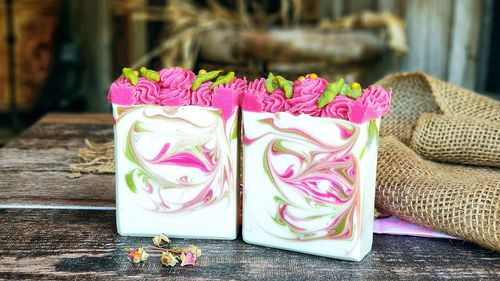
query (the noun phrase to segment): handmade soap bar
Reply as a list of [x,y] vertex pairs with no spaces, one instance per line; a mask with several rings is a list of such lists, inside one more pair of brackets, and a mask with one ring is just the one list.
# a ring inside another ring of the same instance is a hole
[[243,143],[243,239],[249,243],[328,257],[359,261],[371,250],[372,239],[377,149],[379,118],[358,124],[335,118],[312,117],[306,114],[294,115],[288,112],[254,112],[243,110]]
[[136,105],[121,105],[113,104],[113,113],[115,121],[116,197],[117,230],[121,235],[134,236],[150,236],[165,232],[170,237],[224,239],[235,239],[237,235],[237,129],[237,106],[223,116],[218,108],[192,105],[182,106],[169,106],[152,104]]

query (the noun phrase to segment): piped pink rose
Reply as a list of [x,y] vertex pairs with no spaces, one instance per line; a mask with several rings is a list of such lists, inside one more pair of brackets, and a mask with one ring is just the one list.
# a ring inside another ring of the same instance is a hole
[[162,105],[176,106],[189,105],[191,102],[191,92],[190,88],[196,75],[192,71],[179,68],[169,68],[167,69],[163,69],[159,72],[160,80],[158,83],[160,86],[160,91],[156,103]]
[[213,82],[209,81],[201,84],[196,90],[192,92],[191,97],[191,103],[192,105],[196,105],[208,107],[212,106],[212,100],[213,92],[210,88]]
[[317,105],[317,101],[319,97],[324,91],[328,84],[328,81],[313,74],[309,74],[302,80],[298,80],[294,82],[293,95],[291,99],[287,100],[287,111],[295,115],[303,114],[307,114],[313,116],[319,116],[321,111]]
[[157,97],[159,93],[159,89],[158,84],[146,78],[140,77],[136,86],[135,87],[136,92],[135,97],[135,104],[154,104],[157,99]]
[[348,118],[349,108],[350,104],[354,102],[354,100],[346,96],[336,96],[332,102],[324,107],[321,111],[321,117],[327,117],[348,120]]

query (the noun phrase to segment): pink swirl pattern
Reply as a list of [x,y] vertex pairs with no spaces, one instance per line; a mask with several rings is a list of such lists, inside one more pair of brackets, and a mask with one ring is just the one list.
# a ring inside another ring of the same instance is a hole
[[[275,135],[265,149],[263,162],[265,171],[279,195],[274,198],[276,202],[276,212],[272,219],[276,224],[288,230],[296,239],[301,241],[323,239],[351,239],[355,230],[354,220],[360,221],[359,167],[357,158],[351,151],[359,135],[359,128],[338,123],[331,129],[338,129],[340,134],[345,140],[344,144],[335,146],[323,143],[304,130],[298,128],[279,126],[273,118],[260,119],[262,126],[271,126],[270,133],[251,139],[243,135],[245,145],[249,146],[269,134]],[[285,158],[288,164],[286,168],[281,165]],[[300,198],[294,195],[300,193]],[[297,147],[303,148],[298,151]]]
[[[138,112],[143,116],[142,120],[132,120],[125,142],[125,154],[132,167],[125,175],[125,180],[131,193],[135,194],[137,204],[151,211],[159,213],[186,213],[213,204],[229,197],[229,191],[235,187],[235,181],[231,148],[231,143],[236,141],[232,136],[232,131],[236,130],[235,114],[229,123],[222,123],[218,112],[212,109],[205,109],[202,123],[194,117],[181,117],[178,113],[179,108],[157,108],[139,107],[134,109],[123,112],[117,120],[117,124],[128,118],[129,114],[134,114]],[[150,144],[140,143],[144,139],[162,139],[161,145],[155,144],[156,153],[152,156],[145,156],[145,152],[151,149]],[[188,134],[179,135],[178,131],[165,129],[176,123],[184,124],[187,132],[193,131],[196,137],[192,137]]]
[[307,114],[311,116],[320,116],[321,111],[317,106],[317,101],[319,97],[324,91],[328,84],[328,81],[324,79],[319,77],[315,79],[310,78],[308,74],[303,81],[295,81],[293,95],[291,99],[287,100],[287,111],[295,115],[303,114]]
[[191,101],[191,92],[190,88],[196,75],[192,71],[179,68],[169,68],[167,69],[163,69],[159,71],[160,80],[158,84],[160,85],[160,93],[158,96],[156,103],[162,105],[176,106],[189,105]]
[[212,99],[213,93],[210,87],[212,83],[212,82],[208,81],[210,82],[205,82],[201,84],[199,88],[192,92],[191,99],[191,103],[192,105],[196,105],[208,107],[212,106]]
[[157,97],[159,92],[159,89],[158,84],[146,78],[140,77],[137,84],[135,87],[136,94],[135,95],[135,104],[151,104],[155,103]]

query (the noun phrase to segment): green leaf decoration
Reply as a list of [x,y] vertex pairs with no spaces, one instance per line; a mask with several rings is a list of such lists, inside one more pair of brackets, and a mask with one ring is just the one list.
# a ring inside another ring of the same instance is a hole
[[269,73],[268,77],[265,82],[265,87],[268,93],[271,94],[279,87],[276,81],[276,79],[272,73]]
[[212,84],[211,84],[210,88],[211,90],[220,85],[224,85],[229,83],[234,79],[235,75],[235,73],[231,71],[224,76],[218,77],[216,81]]
[[137,85],[139,77],[138,74],[138,72],[133,70],[129,68],[123,68],[122,71],[123,77],[128,80],[129,80],[132,85]]
[[132,170],[125,175],[125,180],[128,187],[132,192],[137,193],[136,187],[135,185],[134,178],[133,180],[135,170]]
[[350,88],[348,84],[344,84],[341,89],[339,93],[340,95],[344,95],[345,96],[347,92],[348,92]]
[[275,79],[277,82],[279,88],[282,88],[285,93],[286,98],[289,99],[292,97],[293,93],[293,82],[286,79],[282,76],[276,76]]
[[160,80],[159,73],[153,70],[148,69],[145,67],[141,67],[140,70],[140,74],[144,77],[152,81],[157,82]]
[[341,78],[336,81],[331,83],[326,87],[324,91],[318,99],[317,106],[318,104],[318,108],[322,108],[331,103],[334,99],[340,92],[345,84],[345,82],[343,78]]
[[191,89],[193,91],[198,89],[202,83],[213,80],[214,79],[223,71],[221,70],[215,70],[217,71],[212,71],[205,73],[200,74],[196,76],[193,82]]

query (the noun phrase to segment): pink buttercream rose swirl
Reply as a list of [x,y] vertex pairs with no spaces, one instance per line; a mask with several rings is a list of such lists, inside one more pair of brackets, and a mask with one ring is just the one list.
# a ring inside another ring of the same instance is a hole
[[287,111],[295,115],[303,114],[307,114],[313,116],[319,116],[321,111],[317,106],[317,101],[319,97],[324,91],[328,84],[328,81],[320,77],[316,78],[312,78],[307,75],[305,79],[301,81],[295,81],[293,95],[291,99],[287,100]]
[[156,100],[159,93],[159,89],[158,84],[146,78],[140,77],[137,84],[135,87],[135,104],[154,104]]
[[191,86],[196,75],[191,70],[185,70],[181,68],[169,68],[167,69],[163,69],[159,72],[160,80],[158,83],[160,86],[160,93],[158,96],[156,103],[162,105],[176,106],[189,105],[191,101]]
[[208,107],[212,106],[212,99],[213,93],[210,87],[212,83],[213,82],[209,81],[201,84],[196,90],[192,92],[191,97],[191,103],[192,105],[196,105]]
[[276,89],[272,94],[264,96],[263,101],[263,110],[267,112],[272,112],[272,113],[285,111],[286,105],[286,99],[284,91],[281,89]]
[[331,103],[325,106],[321,111],[321,117],[327,117],[348,120],[348,116],[349,108],[350,104],[354,102],[354,100],[346,96],[341,96],[337,95]]

